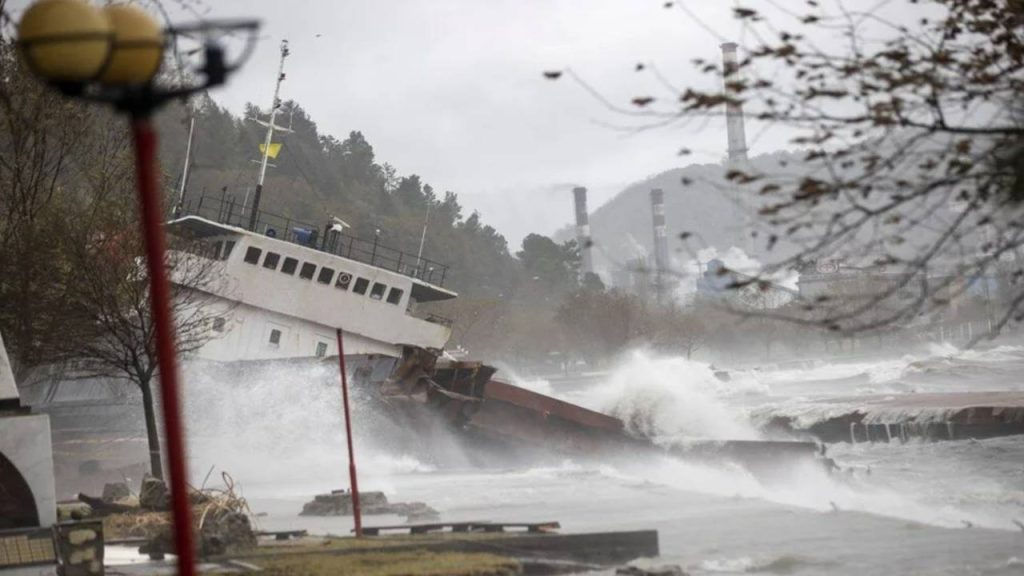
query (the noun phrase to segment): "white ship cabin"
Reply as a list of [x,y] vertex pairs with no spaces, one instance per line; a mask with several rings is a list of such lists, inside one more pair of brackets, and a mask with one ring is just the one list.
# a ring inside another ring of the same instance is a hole
[[400,357],[403,345],[442,349],[451,335],[450,322],[436,316],[417,313],[417,304],[455,298],[457,294],[442,287],[447,268],[442,265],[384,247],[377,242],[369,242],[346,235],[341,229],[327,227],[321,236],[316,229],[293,226],[290,220],[275,226],[257,223],[258,234],[242,227],[191,214],[169,222],[168,232],[200,242],[202,256],[220,261],[223,278],[202,290],[201,305],[211,307],[213,338],[196,353],[198,357],[215,361],[264,360],[337,355],[336,328],[343,328],[345,356],[370,354]]

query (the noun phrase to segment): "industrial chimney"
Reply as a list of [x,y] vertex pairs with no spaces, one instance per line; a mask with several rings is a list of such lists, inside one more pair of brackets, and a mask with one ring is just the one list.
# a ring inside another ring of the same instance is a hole
[[650,194],[653,220],[654,244],[655,288],[658,301],[662,301],[666,285],[665,273],[668,269],[668,253],[667,234],[665,220],[664,198],[663,189],[651,189]]
[[[747,150],[742,107],[738,103],[730,102],[726,106],[726,111],[728,142],[728,158],[730,163],[747,162]],[[737,44],[730,42],[721,45],[723,56],[723,77],[726,95],[732,98],[738,98],[742,95],[728,86],[734,80],[738,71]]]
[[587,205],[587,189],[584,187],[575,187],[573,191],[575,203],[576,229],[576,236],[577,244],[580,248],[581,260],[580,277],[583,278],[589,273],[593,272],[591,249],[591,241]]

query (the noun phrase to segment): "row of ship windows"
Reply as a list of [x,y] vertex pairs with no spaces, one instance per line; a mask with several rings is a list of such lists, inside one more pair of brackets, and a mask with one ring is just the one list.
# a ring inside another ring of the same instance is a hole
[[399,305],[405,291],[395,287],[388,288],[385,284],[376,281],[370,287],[370,280],[360,277],[353,278],[352,274],[342,271],[336,274],[335,270],[327,266],[320,267],[317,274],[317,264],[307,262],[303,262],[300,269],[298,260],[291,257],[284,257],[283,262],[280,254],[268,251],[264,256],[262,249],[251,246],[247,248],[243,261],[255,265],[260,264],[262,255],[262,267],[271,270],[279,270],[286,275],[294,275],[297,269],[299,278],[311,281],[315,276],[317,282],[327,285],[334,283],[335,287],[341,290],[348,290],[350,286],[353,293],[365,295],[369,289],[369,298],[376,300],[384,300],[386,295],[386,301],[391,304]]

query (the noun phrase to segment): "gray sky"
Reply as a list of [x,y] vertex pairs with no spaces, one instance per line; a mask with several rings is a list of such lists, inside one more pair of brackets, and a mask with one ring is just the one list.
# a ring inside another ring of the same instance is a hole
[[[550,233],[572,220],[571,186],[589,187],[591,210],[631,183],[682,164],[720,161],[725,155],[726,138],[721,121],[638,132],[615,128],[636,125],[634,120],[612,112],[572,80],[546,81],[540,72],[568,67],[610,100],[625,107],[634,95],[672,97],[652,74],[634,72],[637,62],[653,63],[675,87],[714,85],[714,78],[695,73],[691,58],[719,59],[721,38],[744,40],[739,24],[731,16],[732,1],[686,0],[686,6],[723,37],[718,39],[677,7],[665,9],[663,0],[341,0],[178,0],[164,5],[197,5],[209,17],[258,17],[263,21],[262,38],[251,60],[228,84],[212,93],[216,100],[238,114],[247,100],[268,107],[272,93],[280,38],[292,43],[281,97],[298,101],[317,122],[321,131],[343,139],[350,130],[361,130],[376,150],[378,160],[390,162],[403,174],[417,173],[437,190],[455,190],[468,212],[475,208],[516,247],[528,232]],[[755,141],[757,129],[748,125],[751,152],[766,152],[784,145],[772,132]],[[14,0],[10,6],[16,17],[28,0]],[[676,154],[684,146],[695,152],[683,159]]]
[[[263,21],[263,39],[245,69],[213,97],[237,113],[248,100],[267,107],[271,96],[280,38],[289,38],[293,54],[287,61],[283,97],[301,102],[324,132],[343,138],[350,130],[360,129],[374,146],[379,160],[391,162],[402,174],[417,173],[437,189],[456,191],[467,210],[477,209],[516,246],[529,231],[548,233],[571,221],[571,185],[587,185],[592,209],[632,182],[692,160],[717,162],[724,154],[726,137],[716,122],[699,131],[694,128],[665,128],[638,134],[623,133],[608,124],[630,125],[630,120],[611,112],[572,81],[545,81],[540,71],[569,67],[612,100],[625,104],[635,94],[664,93],[651,75],[633,72],[637,62],[653,62],[676,85],[712,80],[693,73],[690,58],[718,58],[718,41],[677,9],[666,10],[658,0],[593,0],[559,1],[521,0],[341,1],[219,0],[207,4],[213,16],[258,15]],[[723,32],[740,29],[728,14],[731,2],[701,0],[700,18]],[[676,156],[682,145],[699,152],[687,160]]]

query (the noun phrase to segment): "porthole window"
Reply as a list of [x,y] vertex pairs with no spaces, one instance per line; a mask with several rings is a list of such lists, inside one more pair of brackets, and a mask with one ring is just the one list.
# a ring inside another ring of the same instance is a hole
[[353,292],[361,295],[365,294],[369,286],[369,280],[365,278],[357,278],[353,287]]
[[326,267],[322,267],[316,281],[323,284],[330,284],[333,279],[335,271],[334,269]]
[[244,258],[244,262],[256,265],[259,261],[260,257],[262,253],[262,250],[258,248],[250,246],[248,247]]
[[316,351],[315,353],[316,357],[321,358],[326,356],[328,347],[326,343],[322,342],[318,342],[316,346]]
[[313,278],[316,271],[317,266],[312,263],[306,262],[303,263],[299,273],[299,277],[303,279],[310,280]]
[[336,287],[342,290],[347,290],[352,280],[351,274],[344,272],[342,272],[338,275],[336,283]]
[[374,300],[382,300],[387,287],[385,284],[377,282],[379,283],[374,283],[370,293],[370,298]]
[[269,337],[269,344],[272,346],[279,346],[281,338],[281,331],[277,329],[271,329]]

